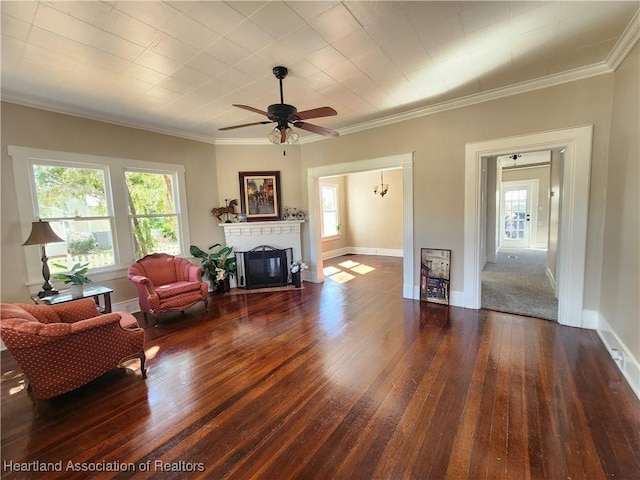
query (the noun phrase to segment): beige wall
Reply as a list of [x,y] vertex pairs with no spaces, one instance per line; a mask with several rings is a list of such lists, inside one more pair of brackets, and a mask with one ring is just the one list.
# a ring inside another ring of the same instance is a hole
[[[224,199],[237,199],[240,207],[240,195],[239,172],[272,171],[279,171],[281,184],[281,199],[283,206],[293,207],[304,210],[308,214],[308,210],[303,204],[302,193],[303,183],[306,183],[306,176],[302,175],[300,165],[300,145],[280,147],[270,144],[262,146],[216,146],[216,167],[219,195],[217,206],[225,206]],[[282,155],[285,150],[287,155]]]
[[486,227],[485,236],[485,253],[487,262],[495,262],[497,249],[499,244],[499,204],[498,200],[499,196],[499,186],[502,176],[502,170],[497,168],[497,162],[496,157],[489,157],[485,162],[486,175],[482,177],[487,179],[483,187],[486,197],[486,204],[485,215],[486,221],[482,223]]
[[[464,239],[464,199],[465,147],[467,143],[589,124],[594,124],[593,151],[587,251],[588,257],[595,259],[587,264],[585,291],[585,309],[597,309],[599,296],[605,188],[603,178],[607,162],[613,78],[610,74],[426,116],[395,124],[304,145],[302,158],[303,168],[361,160],[413,152],[414,164],[414,259],[419,258],[420,248],[430,246],[452,249],[452,291],[463,291]],[[416,265],[414,283],[418,284],[419,270]]]
[[602,287],[600,293],[600,311],[620,340],[624,342],[637,361],[640,360],[640,304],[637,296],[640,291],[640,186],[640,115],[639,111],[640,99],[639,91],[640,79],[640,48],[637,44],[615,73],[611,135],[608,167],[606,173],[606,210],[602,264]]
[[397,169],[384,171],[384,183],[389,184],[389,190],[384,197],[373,194],[373,184],[380,185],[380,171],[373,171],[351,174],[347,176],[347,223],[349,247],[379,249],[402,250],[403,246],[403,238],[402,171]]
[[[216,241],[216,227],[209,213],[211,207],[216,205],[219,197],[216,173],[216,157],[213,145],[51,112],[25,107],[3,102],[0,107],[2,116],[1,133],[2,156],[1,161],[1,234],[1,298],[3,302],[22,302],[29,301],[25,255],[16,205],[17,199],[11,158],[7,156],[7,146],[11,145],[70,152],[185,165],[191,241],[197,244],[209,244]],[[102,283],[114,289],[114,302],[137,298],[134,286],[125,278]]]
[[536,244],[541,245],[547,245],[548,235],[549,207],[549,186],[550,166],[541,167],[503,170],[502,175],[502,181],[538,180],[538,196],[537,205],[532,205],[531,208],[536,210],[538,226],[536,226],[537,236],[531,239],[532,245]]

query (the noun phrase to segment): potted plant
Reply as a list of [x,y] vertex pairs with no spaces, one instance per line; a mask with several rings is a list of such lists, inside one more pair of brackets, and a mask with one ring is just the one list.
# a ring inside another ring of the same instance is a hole
[[223,293],[229,291],[230,287],[229,280],[229,276],[235,273],[236,269],[236,260],[233,251],[233,247],[228,246],[224,247],[218,243],[208,248],[209,251],[217,247],[221,247],[216,251],[208,253],[196,246],[190,245],[190,254],[201,260],[201,264],[210,282],[213,290]]
[[[76,262],[70,269],[68,273],[61,273],[55,274],[53,278],[56,280],[62,280],[66,284],[71,284],[71,294],[75,297],[83,295],[83,285],[93,281],[86,276],[88,269],[89,263],[81,264]],[[66,270],[69,266],[53,263],[53,265]]]

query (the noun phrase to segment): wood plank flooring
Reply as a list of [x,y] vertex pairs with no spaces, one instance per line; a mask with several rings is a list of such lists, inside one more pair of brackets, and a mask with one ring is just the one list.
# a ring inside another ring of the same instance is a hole
[[[640,477],[640,403],[613,364],[595,331],[564,327],[548,321],[486,311],[475,311],[402,299],[401,258],[348,255],[325,263],[338,271],[322,284],[305,283],[305,290],[230,296],[212,295],[208,314],[198,305],[182,316],[178,313],[164,316],[159,327],[146,328],[149,375],[145,381],[137,371],[117,370],[72,393],[42,403],[41,415],[35,416],[18,367],[7,352],[2,352],[2,478],[33,479],[135,478],[270,479],[499,479],[632,479]],[[11,464],[36,461],[52,470],[60,466],[62,471],[30,472],[11,471]],[[118,469],[114,472],[77,471],[73,469]]]

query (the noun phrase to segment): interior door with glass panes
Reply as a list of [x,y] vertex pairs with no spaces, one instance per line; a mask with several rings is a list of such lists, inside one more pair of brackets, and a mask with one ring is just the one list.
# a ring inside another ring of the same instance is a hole
[[531,215],[530,211],[531,199],[531,185],[522,185],[503,186],[501,196],[501,247],[510,248],[528,248],[530,245],[531,229]]

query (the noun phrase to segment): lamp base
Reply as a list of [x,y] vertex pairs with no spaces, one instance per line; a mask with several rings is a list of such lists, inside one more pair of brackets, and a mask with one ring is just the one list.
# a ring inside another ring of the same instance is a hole
[[39,292],[38,295],[39,298],[49,297],[50,296],[58,294],[60,292],[56,289],[53,288],[49,290],[44,290]]

